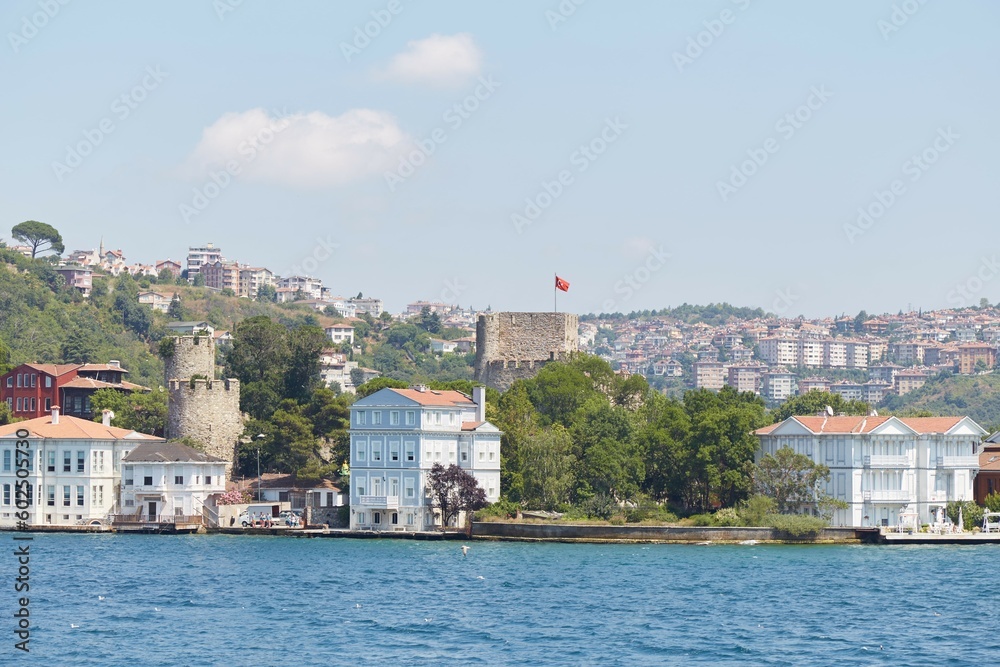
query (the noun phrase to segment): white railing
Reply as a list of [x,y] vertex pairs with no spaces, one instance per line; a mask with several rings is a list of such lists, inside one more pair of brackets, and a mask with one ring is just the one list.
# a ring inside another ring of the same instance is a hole
[[909,467],[909,457],[905,455],[871,455],[865,457],[865,463],[866,467],[877,468],[904,468]]
[[964,456],[949,456],[937,457],[937,467],[948,468],[979,468],[979,457],[974,455],[966,455]]
[[359,505],[366,507],[381,508],[393,510],[398,508],[399,500],[399,496],[383,496],[363,495],[359,497]]
[[867,490],[863,492],[863,500],[874,502],[899,502],[904,503],[910,501],[910,492],[903,490]]

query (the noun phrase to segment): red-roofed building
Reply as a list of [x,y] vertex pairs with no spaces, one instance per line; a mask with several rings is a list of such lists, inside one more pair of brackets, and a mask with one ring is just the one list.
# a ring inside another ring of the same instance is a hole
[[[162,443],[163,439],[129,430],[110,426],[110,414],[100,423],[59,414],[58,408],[54,407],[50,414],[0,427],[0,527],[12,527],[18,522],[14,512],[27,511],[26,525],[75,525],[106,521],[118,509],[117,491],[121,482],[121,460],[136,446],[143,443]],[[28,440],[27,450],[16,447],[16,442]],[[27,474],[18,474],[25,469]]]
[[22,364],[0,377],[0,400],[6,401],[15,418],[32,419],[48,414],[53,406],[59,406],[64,415],[91,419],[95,416],[91,406],[91,396],[101,388],[110,388],[126,392],[149,391],[146,387],[125,381],[123,376],[128,373],[116,360],[105,364]]
[[[906,521],[932,524],[943,519],[943,509],[949,501],[973,499],[973,483],[980,466],[980,438],[987,432],[969,417],[900,418],[892,416],[795,416],[755,431],[760,441],[758,457],[774,453],[786,446],[830,468],[831,476],[824,489],[825,493],[848,504],[848,508],[836,511],[831,522],[835,525],[856,526],[894,526]],[[804,505],[803,511],[815,510]]]
[[485,493],[488,502],[495,502],[500,496],[500,431],[485,419],[485,387],[474,387],[473,397],[457,391],[437,391],[418,385],[408,389],[384,388],[355,402],[351,407],[351,506],[350,527],[354,529],[422,531],[441,526],[441,518],[427,497],[427,475],[434,464],[457,465],[475,477]]

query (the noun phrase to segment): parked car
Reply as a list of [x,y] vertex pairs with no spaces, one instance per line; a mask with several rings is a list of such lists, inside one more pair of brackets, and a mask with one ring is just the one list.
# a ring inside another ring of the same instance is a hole
[[281,525],[289,526],[294,525],[301,525],[302,520],[301,511],[299,510],[284,510],[279,513],[278,522]]

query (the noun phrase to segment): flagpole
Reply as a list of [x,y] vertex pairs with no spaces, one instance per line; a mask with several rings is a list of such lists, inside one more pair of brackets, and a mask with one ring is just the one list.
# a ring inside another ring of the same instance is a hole
[[553,283],[554,291],[554,313],[557,313],[557,295],[558,291],[557,286],[557,281],[558,277],[557,274],[553,274],[555,279]]

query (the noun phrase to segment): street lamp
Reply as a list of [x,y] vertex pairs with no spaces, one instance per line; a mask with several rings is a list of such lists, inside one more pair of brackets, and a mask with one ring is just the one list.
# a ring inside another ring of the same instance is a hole
[[260,458],[260,451],[261,447],[259,441],[265,438],[267,436],[262,433],[256,436],[256,440],[258,441],[257,454],[258,485],[258,502],[262,501],[261,490],[261,481]]

